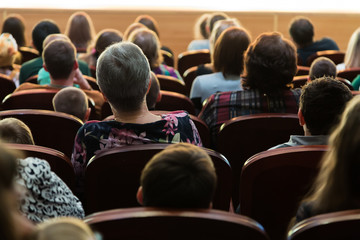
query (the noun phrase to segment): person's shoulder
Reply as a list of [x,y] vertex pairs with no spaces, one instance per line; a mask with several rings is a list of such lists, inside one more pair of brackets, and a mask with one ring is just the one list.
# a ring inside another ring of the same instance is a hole
[[48,85],[41,85],[33,83],[27,82],[23,82],[25,83],[20,84],[18,88],[16,88],[14,92],[17,92],[25,90],[38,89],[43,89],[48,88]]
[[170,117],[171,118],[175,117],[176,118],[188,118],[189,116],[189,115],[186,111],[180,110],[176,110],[178,111],[173,111],[163,114],[162,117],[164,119],[166,119]]

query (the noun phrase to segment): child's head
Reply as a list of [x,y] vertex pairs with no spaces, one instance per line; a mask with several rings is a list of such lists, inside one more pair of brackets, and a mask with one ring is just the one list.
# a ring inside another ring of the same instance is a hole
[[194,145],[187,143],[180,143],[176,144],[172,144],[157,154],[150,160],[142,171],[141,180],[141,186],[138,192],[138,201],[145,206],[156,207],[187,208],[210,208],[216,186],[217,178],[214,166],[210,157],[203,149]]
[[0,35],[0,67],[7,67],[12,66],[15,60],[17,52],[18,52],[18,47],[16,41],[11,34],[7,33],[4,33]]

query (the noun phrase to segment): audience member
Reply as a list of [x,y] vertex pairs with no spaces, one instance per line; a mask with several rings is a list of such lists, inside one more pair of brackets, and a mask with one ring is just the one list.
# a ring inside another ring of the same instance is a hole
[[88,103],[88,99],[86,95],[82,90],[75,87],[67,87],[60,90],[60,91],[56,93],[53,99],[53,107],[56,112],[61,112],[65,113],[70,114],[77,117],[84,122],[85,122],[89,119],[91,109],[89,108]]
[[209,37],[210,35],[208,32],[206,27],[207,21],[210,15],[209,13],[203,13],[197,20],[194,27],[194,37],[195,39],[190,42],[187,48],[188,51],[194,50],[209,49],[210,49],[209,41]]
[[[144,25],[149,29],[155,32],[158,39],[160,39],[160,35],[158,23],[154,18],[148,15],[139,15],[135,20],[134,22],[136,23],[140,23]],[[160,46],[160,49],[164,50],[172,54],[173,56],[173,52],[169,47],[165,46],[161,45],[163,46]],[[159,42],[160,44],[160,41]]]
[[309,77],[310,81],[312,81],[318,78],[324,77],[331,77],[335,79],[337,75],[337,71],[336,66],[334,62],[328,58],[324,57],[319,57],[313,61],[310,67],[309,73]]
[[64,240],[62,239],[71,240],[98,240],[102,238],[96,238],[96,233],[94,233],[90,227],[83,221],[79,219],[70,217],[58,217],[60,218],[55,218],[47,221],[38,225],[35,231],[33,240]]
[[19,212],[18,189],[15,182],[15,178],[17,174],[17,168],[16,153],[12,152],[5,148],[4,144],[0,144],[0,235],[2,240],[24,240],[29,239],[36,227]]
[[356,68],[360,67],[360,27],[359,26],[353,33],[350,38],[348,43],[346,53],[345,51],[344,63],[338,64],[337,66],[337,70],[339,71],[351,68]]
[[335,42],[331,39],[326,37],[321,39],[317,41],[314,41],[314,28],[312,23],[309,18],[301,17],[295,17],[291,22],[289,31],[292,39],[296,45],[297,49],[298,56],[303,64],[301,65],[305,65],[308,57],[318,51],[329,50],[339,50],[339,48]]
[[[41,222],[47,219],[60,216],[72,216],[80,218],[84,218],[84,211],[81,203],[76,196],[74,196],[68,186],[52,171],[48,162],[37,158],[27,157],[26,159],[18,159],[16,183],[24,189],[24,192],[21,197],[21,203],[19,207],[22,213],[30,220],[36,223]],[[2,142],[7,143],[27,144],[34,145],[34,142],[31,131],[25,123],[15,118],[6,118],[0,121],[0,138]]]
[[137,194],[137,198],[140,204],[149,207],[191,208],[211,208],[211,204],[216,187],[217,178],[214,166],[210,157],[204,150],[199,147],[186,143],[179,143],[168,146],[164,150],[153,156],[151,160],[147,163],[142,172],[140,182],[140,186]]
[[244,54],[251,41],[249,35],[245,29],[238,27],[230,27],[223,32],[218,39],[215,45],[215,48],[212,57],[213,66],[215,73],[203,75],[195,78],[191,88],[190,97],[197,109],[201,110],[203,102],[214,93],[218,92],[242,90],[241,83],[241,75],[243,71],[244,61]]
[[87,47],[91,44],[95,37],[95,31],[94,26],[91,19],[89,15],[85,12],[79,11],[81,12],[76,12],[72,14],[68,20],[65,31],[65,35],[67,35],[77,50],[77,52],[86,52]]
[[105,100],[102,95],[99,91],[93,90],[87,81],[82,75],[78,68],[78,63],[76,60],[76,50],[74,46],[70,41],[62,40],[54,40],[49,43],[45,48],[43,52],[44,66],[45,70],[49,72],[51,80],[50,85],[42,85],[30,83],[25,83],[19,86],[15,91],[19,91],[29,89],[60,89],[78,84],[88,97],[94,100],[97,115],[100,120],[101,112],[101,108]]
[[43,20],[38,23],[35,26],[32,31],[32,42],[35,49],[39,51],[40,56],[25,63],[21,66],[19,79],[19,83],[21,84],[25,82],[28,78],[37,74],[40,69],[41,69],[43,64],[43,60],[41,56],[42,55],[43,47],[43,42],[46,37],[51,34],[61,33],[60,32],[59,28],[56,24],[56,23],[51,20]]
[[214,58],[213,56],[214,52],[215,44],[217,40],[223,31],[231,27],[241,27],[241,26],[240,22],[236,19],[232,18],[230,19],[218,20],[215,24],[212,31],[210,36],[209,39],[210,44],[209,45],[210,47],[211,63],[203,64],[199,65],[196,71],[196,75],[198,76],[208,74],[210,74],[214,72],[213,62]]
[[142,28],[146,28],[146,26],[144,24],[137,22],[130,24],[126,29],[124,33],[123,38],[124,40],[128,40],[129,37],[132,32],[138,29]]
[[134,31],[129,35],[128,41],[132,42],[141,48],[148,60],[152,71],[156,74],[166,75],[167,76],[171,76],[182,80],[182,78],[178,71],[174,68],[163,64],[162,65],[163,59],[160,49],[160,42],[155,32],[148,29],[141,28]]
[[150,87],[148,91],[146,96],[146,100],[147,106],[149,110],[155,110],[156,103],[160,101],[161,100],[161,96],[159,80],[153,72],[151,72]]
[[19,47],[26,46],[27,46],[26,42],[25,33],[25,21],[23,17],[21,15],[17,14],[10,14],[5,19],[3,23],[2,29],[1,33],[8,33],[12,35],[15,39],[17,44]]
[[300,103],[298,115],[300,124],[304,130],[304,136],[296,135],[291,135],[289,141],[286,143],[275,146],[271,149],[302,145],[327,145],[328,140],[328,136],[333,128],[333,127],[337,125],[340,117],[348,101],[352,99],[353,96],[350,90],[342,83],[330,77],[322,77],[311,82],[304,86],[300,98]]
[[[103,51],[109,46],[114,43],[121,42],[123,39],[122,34],[120,31],[113,29],[104,29],[98,33],[95,40],[95,44],[94,48],[93,46],[89,48],[87,53],[84,53],[79,55],[79,59],[80,59],[86,62],[90,68],[96,68],[96,63],[98,58]],[[95,77],[97,76],[92,76]]]
[[298,102],[300,94],[300,89],[289,89],[288,85],[292,82],[294,76],[297,70],[296,52],[295,47],[289,40],[283,38],[281,34],[274,32],[272,33],[264,33],[258,36],[254,42],[250,44],[245,54],[245,68],[246,76],[243,80],[243,85],[244,91],[236,91],[215,93],[210,97],[200,113],[199,116],[209,127],[213,137],[214,142],[218,128],[221,124],[230,119],[237,116],[268,112],[277,112],[298,113]]
[[359,199],[360,193],[359,180],[359,163],[360,127],[360,96],[355,96],[347,105],[342,115],[340,122],[331,134],[329,140],[329,148],[323,157],[319,172],[317,177],[313,184],[312,188],[307,195],[302,201],[298,210],[296,216],[290,224],[290,227],[294,222],[298,222],[315,215],[332,212],[360,208]]
[[19,85],[19,71],[20,69],[14,64],[17,56],[18,51],[18,47],[16,41],[11,34],[7,33],[2,33],[0,36],[0,73],[8,76],[15,84],[17,88]]
[[100,56],[97,63],[97,82],[101,91],[109,103],[113,112],[115,119],[110,121],[94,121],[86,123],[80,128],[75,138],[75,144],[72,156],[72,161],[78,181],[79,190],[81,192],[85,169],[91,157],[116,146],[138,144],[164,142],[170,143],[185,142],[189,142],[198,145],[202,145],[197,129],[187,113],[182,111],[174,112],[158,116],[151,113],[147,107],[145,97],[149,87],[150,75],[150,68],[149,63],[146,57],[139,47],[130,42],[123,42],[114,44],[107,48]]
[[[38,84],[42,85],[46,85],[50,84],[51,81],[49,72],[44,69],[44,67],[41,67],[37,74],[38,74],[38,79],[37,77]],[[51,41],[56,40],[66,40],[70,42],[71,42],[69,38],[66,35],[62,34],[51,34],[47,36],[43,42],[43,50]],[[85,75],[91,76],[90,71],[88,66],[87,63],[79,59],[77,62],[78,62],[79,71]]]
[[206,26],[209,36],[210,36],[215,26],[216,22],[220,20],[224,20],[229,19],[229,17],[226,13],[222,12],[215,12],[209,15],[206,25]]

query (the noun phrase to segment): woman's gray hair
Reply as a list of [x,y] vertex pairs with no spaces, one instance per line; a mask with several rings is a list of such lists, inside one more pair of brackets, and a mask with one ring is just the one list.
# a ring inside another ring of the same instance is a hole
[[117,110],[128,111],[138,110],[145,99],[146,93],[149,86],[150,76],[150,67],[147,59],[140,48],[134,44],[129,42],[120,42],[112,45],[105,50],[100,56],[97,62],[96,78],[100,89],[108,100],[111,106]]

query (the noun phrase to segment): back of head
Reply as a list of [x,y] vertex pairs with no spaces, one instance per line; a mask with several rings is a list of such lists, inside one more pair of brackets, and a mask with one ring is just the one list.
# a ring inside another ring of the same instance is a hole
[[160,38],[159,31],[159,29],[157,21],[152,17],[148,15],[141,15],[137,17],[134,22],[136,22],[140,23],[144,25],[149,29],[155,32],[158,38]]
[[33,137],[31,131],[27,125],[25,123],[18,119],[14,118],[7,118],[0,120],[0,140],[3,142],[7,143],[28,144],[34,145],[34,142]]
[[58,33],[60,33],[60,30],[56,23],[51,20],[43,20],[36,24],[32,31],[32,39],[34,46],[39,52],[40,56],[42,54],[43,48],[43,42],[46,37],[51,34]]
[[11,67],[15,61],[16,55],[18,51],[18,46],[16,42],[16,41],[11,34],[7,33],[2,33],[0,36],[0,67]]
[[95,43],[96,57],[97,57],[109,46],[114,43],[120,42],[123,40],[122,35],[123,34],[119,31],[114,29],[104,29],[98,34]]
[[106,97],[113,108],[124,111],[132,111],[140,109],[142,102],[144,101],[149,84],[150,78],[150,67],[147,59],[139,47],[132,43],[128,42],[123,42],[119,43],[116,43],[107,48],[100,56],[97,62],[96,75],[97,82],[102,92]]
[[213,164],[208,154],[201,148],[188,143],[180,143],[178,144],[172,144],[156,155],[147,163],[141,174],[141,183],[143,194],[143,205],[147,206],[158,207],[185,208],[209,208],[211,204],[216,185],[217,178]]
[[210,50],[212,54],[214,52],[215,44],[219,37],[223,31],[230,27],[241,27],[241,25],[239,21],[237,19],[233,18],[232,19],[228,19],[220,20],[216,22],[210,35],[209,42],[210,40]]
[[92,41],[95,36],[95,32],[94,27],[92,21],[90,17],[87,13],[83,12],[74,12],[70,17],[67,23],[65,34],[66,35],[70,38],[71,42],[77,47],[75,48],[86,48],[88,44]]
[[36,230],[34,239],[39,240],[59,240],[63,239],[72,240],[95,240],[95,234],[87,224],[83,221],[79,219],[71,217],[59,217],[50,219],[38,225],[38,229]]
[[79,118],[80,120],[85,121],[88,108],[88,100],[87,96],[81,89],[74,87],[67,87],[60,90],[60,91],[56,93],[53,99],[53,106],[55,111],[70,114]]
[[9,33],[16,39],[16,43],[20,46],[26,46],[25,33],[25,22],[22,16],[17,14],[11,14],[3,21],[2,33]]
[[336,66],[334,62],[328,58],[324,57],[319,57],[312,62],[309,73],[310,80],[316,80],[314,79],[326,76],[324,77],[331,77],[336,78],[337,74],[337,71]]
[[137,22],[133,22],[135,23],[130,24],[126,29],[124,33],[124,37],[123,35],[124,40],[128,40],[129,37],[132,32],[138,29],[143,28],[147,28],[144,24]]
[[152,71],[151,73],[151,77],[150,81],[151,81],[150,85],[150,89],[149,89],[147,94],[146,97],[147,106],[149,110],[154,110],[155,108],[155,106],[159,98],[160,90],[160,86],[158,78],[156,76]]
[[163,59],[162,55],[160,51],[161,46],[158,38],[154,32],[148,29],[141,28],[136,30],[131,33],[128,39],[128,41],[129,41],[135,44],[140,47],[143,52],[148,59],[150,65],[152,69],[157,67],[162,63]]
[[328,135],[330,131],[337,123],[347,103],[353,96],[348,87],[341,82],[330,77],[321,77],[309,83],[303,87],[300,99],[300,109],[303,115],[307,127],[312,135]]
[[74,68],[76,60],[76,50],[74,46],[71,42],[64,40],[54,40],[49,43],[44,49],[43,54],[43,58],[44,64],[51,77],[55,80],[62,79],[67,79],[70,75]]
[[213,57],[214,68],[216,72],[222,72],[225,77],[235,76],[239,76],[243,72],[244,64],[244,53],[251,41],[249,35],[245,29],[237,27],[230,27],[223,32],[216,43],[215,46]]
[[258,36],[253,43],[250,44],[245,54],[245,62],[246,78],[243,83],[243,87],[251,89],[258,89],[262,92],[269,93],[276,93],[287,88],[287,84],[291,83],[297,71],[297,55],[294,44],[286,39],[279,33],[275,32],[265,33]]
[[314,30],[313,26],[310,20],[310,19],[303,17],[295,17],[291,22],[289,31],[291,36],[293,40],[300,48],[308,45],[312,43],[313,42]]
[[360,67],[360,28],[359,28],[355,30],[350,38],[345,55],[344,63],[345,63],[346,68],[355,68]]
[[205,13],[198,18],[194,26],[194,35],[195,39],[208,39],[210,35],[206,28],[207,21],[210,15],[211,14]]
[[222,20],[229,18],[228,15],[222,12],[215,12],[211,14],[208,18],[207,23],[207,27],[209,31],[209,34],[211,34],[213,30],[214,26],[217,21]]
[[51,41],[58,40],[65,40],[71,42],[70,38],[64,34],[57,33],[55,34],[50,34],[44,39],[43,44],[43,50]]

